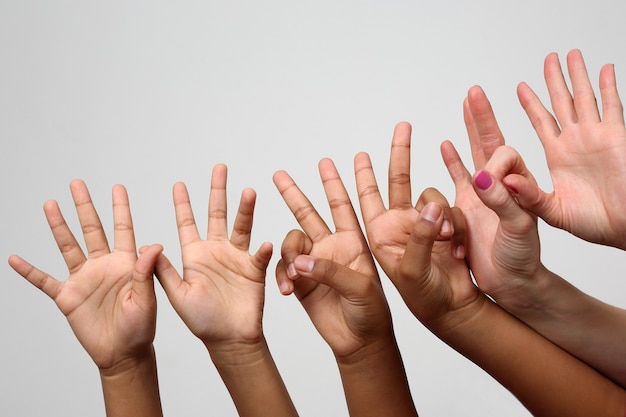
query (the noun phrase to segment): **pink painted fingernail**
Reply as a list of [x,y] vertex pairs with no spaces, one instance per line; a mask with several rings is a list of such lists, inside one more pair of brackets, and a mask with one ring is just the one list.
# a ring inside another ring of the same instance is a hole
[[487,190],[492,184],[492,180],[489,174],[485,171],[480,171],[476,176],[474,180],[477,187],[482,190]]

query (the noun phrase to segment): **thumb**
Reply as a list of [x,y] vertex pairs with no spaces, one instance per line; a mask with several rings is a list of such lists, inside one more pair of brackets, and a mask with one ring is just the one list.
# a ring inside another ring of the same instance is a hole
[[496,213],[500,219],[501,227],[505,230],[518,233],[526,233],[528,226],[535,221],[518,203],[513,197],[503,183],[494,179],[487,171],[480,171],[473,177],[474,188],[478,196],[485,205]]
[[346,298],[365,293],[368,286],[373,282],[378,283],[378,280],[373,280],[367,275],[360,273],[333,261],[325,259],[319,259],[309,255],[299,255],[294,260],[293,264],[300,278],[306,278],[321,284],[326,285],[339,293]]
[[431,259],[433,246],[443,221],[443,208],[438,204],[434,202],[429,202],[422,210],[414,226],[403,256],[398,267],[398,273],[392,279],[397,288],[403,288],[403,284],[410,282],[422,286],[418,283],[428,281],[427,278],[431,269]]
[[163,249],[161,245],[157,244],[142,248],[141,253],[136,262],[133,274],[133,290],[140,298],[145,299],[148,297],[154,297],[154,292],[153,273],[156,262]]

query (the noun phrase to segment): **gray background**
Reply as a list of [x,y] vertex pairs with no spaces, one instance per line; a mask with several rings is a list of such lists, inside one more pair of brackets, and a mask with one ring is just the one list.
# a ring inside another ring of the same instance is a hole
[[[353,198],[352,158],[358,151],[370,152],[379,180],[384,184],[393,124],[405,119],[414,125],[413,176],[415,193],[434,185],[453,200],[453,189],[437,149],[441,140],[452,139],[470,164],[461,108],[468,87],[478,83],[486,89],[508,141],[520,151],[543,186],[551,188],[541,147],[514,94],[517,83],[525,79],[545,100],[542,66],[546,53],[582,49],[595,87],[601,64],[615,62],[618,82],[626,80],[624,4],[616,1],[449,1],[441,3],[409,1],[178,1],[60,1],[0,0],[0,164],[3,199],[0,221],[0,258],[15,252],[62,280],[67,274],[40,208],[46,199],[57,199],[73,228],[77,223],[67,184],[75,177],[86,180],[108,233],[111,228],[110,189],[117,182],[128,186],[139,244],[162,243],[170,257],[180,264],[170,187],[178,180],[188,184],[199,225],[204,230],[211,167],[221,161],[229,166],[229,205],[233,211],[243,187],[254,187],[259,194],[252,246],[268,240],[278,248],[286,232],[297,225],[270,181],[274,171],[285,168],[328,219],[328,211],[316,167],[320,157],[333,157]],[[1,268],[0,315],[0,416],[104,416],[98,373],[53,303],[4,264]],[[416,321],[383,276],[416,405],[422,416],[528,415],[516,399],[479,368],[443,344]],[[293,297],[280,297],[274,278],[276,252],[268,271],[265,332],[276,361],[302,416],[345,416],[347,412],[333,356]],[[160,289],[156,342],[164,413],[174,416],[235,415],[232,403],[205,351],[174,312]],[[593,245],[541,225],[544,263],[586,291],[615,305],[624,306],[623,252]]]

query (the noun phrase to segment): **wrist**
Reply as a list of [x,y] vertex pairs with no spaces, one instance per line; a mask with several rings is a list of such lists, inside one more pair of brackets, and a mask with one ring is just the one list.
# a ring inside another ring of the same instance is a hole
[[210,355],[213,362],[218,368],[223,367],[241,367],[252,366],[257,363],[264,360],[270,353],[265,339],[262,335],[258,340],[251,341],[239,340],[232,340],[216,342],[204,343]]
[[398,349],[394,334],[391,332],[389,336],[365,344],[355,351],[349,354],[343,355],[339,355],[335,354],[335,358],[339,368],[356,366],[361,367],[367,364],[371,364],[388,355],[393,354],[397,354]]
[[98,367],[102,379],[113,378],[125,375],[131,375],[142,369],[156,367],[156,357],[153,345],[151,343],[146,349],[133,355],[117,361],[110,366],[102,367]]

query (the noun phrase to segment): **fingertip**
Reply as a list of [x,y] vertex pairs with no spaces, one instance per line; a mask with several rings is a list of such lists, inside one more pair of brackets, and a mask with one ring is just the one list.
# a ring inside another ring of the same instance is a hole
[[474,183],[478,189],[484,191],[490,188],[493,183],[493,181],[489,173],[483,170],[481,170],[475,175],[473,179]]
[[453,257],[457,259],[464,259],[465,257],[466,252],[465,247],[464,245],[457,245],[453,247]]
[[308,255],[298,255],[294,260],[292,264],[294,268],[298,275],[311,273],[315,266],[315,259]]
[[279,282],[279,289],[280,293],[284,296],[288,296],[292,294],[294,291],[294,286],[292,282],[288,280],[284,281]]
[[420,212],[420,219],[423,219],[431,223],[435,223],[442,215],[443,209],[440,205],[434,202],[428,202]]

